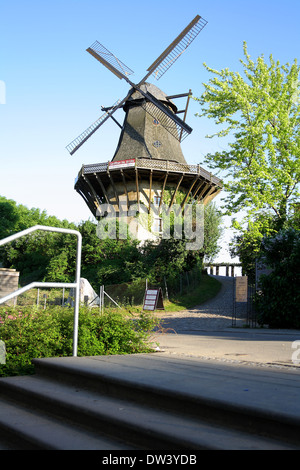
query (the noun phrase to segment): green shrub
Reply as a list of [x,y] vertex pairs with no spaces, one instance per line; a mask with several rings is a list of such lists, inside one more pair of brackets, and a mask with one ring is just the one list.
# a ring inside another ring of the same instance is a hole
[[264,238],[262,242],[262,251],[261,260],[273,271],[267,276],[262,276],[260,283],[260,287],[261,291],[256,300],[256,306],[258,313],[258,321],[262,324],[267,324],[272,328],[300,328],[300,292],[299,288],[300,280],[299,262],[300,256],[300,231],[293,229],[287,229],[279,232],[274,236]]
[[[0,311],[0,337],[6,344],[6,364],[0,366],[0,376],[22,375],[33,373],[34,369],[31,363],[33,358],[68,356],[72,355],[73,343],[73,322],[74,312],[72,308],[50,307],[44,310],[30,307],[25,307],[21,309],[16,308],[2,307]],[[120,312],[110,311],[100,315],[98,310],[81,307],[79,314],[78,343],[78,356],[86,356],[116,354],[126,354],[147,352],[151,349],[147,343],[150,334],[156,323],[154,317],[147,314],[143,314],[134,320]]]

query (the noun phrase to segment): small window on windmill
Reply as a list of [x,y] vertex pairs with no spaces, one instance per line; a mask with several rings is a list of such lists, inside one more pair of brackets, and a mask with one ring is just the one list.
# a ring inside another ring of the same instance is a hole
[[157,141],[154,142],[153,145],[155,148],[158,148],[162,146],[162,143],[161,142],[157,140]]
[[161,197],[162,196],[154,196],[154,200],[153,198],[154,204],[155,206],[159,206],[160,205]]
[[160,218],[155,218],[153,222],[153,232],[156,233],[161,233],[163,229],[162,223],[162,219]]

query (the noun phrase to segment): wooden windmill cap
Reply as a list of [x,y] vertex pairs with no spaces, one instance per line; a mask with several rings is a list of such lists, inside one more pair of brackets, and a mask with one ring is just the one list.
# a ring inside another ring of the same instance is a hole
[[[140,86],[140,88],[144,93],[148,92],[164,104],[167,105],[172,108],[173,112],[176,113],[177,111],[177,107],[174,103],[174,102],[167,98],[167,96],[163,91],[153,84],[146,82]],[[134,91],[134,92],[124,105],[124,109],[126,109],[126,104],[128,105],[130,102],[138,100],[143,100],[144,96],[137,90]]]

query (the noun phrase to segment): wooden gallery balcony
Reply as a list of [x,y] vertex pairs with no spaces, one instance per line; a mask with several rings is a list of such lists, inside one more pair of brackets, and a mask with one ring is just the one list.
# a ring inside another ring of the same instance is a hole
[[214,198],[222,189],[222,181],[198,165],[191,165],[178,163],[167,160],[158,160],[147,158],[138,158],[126,160],[83,165],[75,181],[75,189],[83,198],[95,217],[101,215],[99,211],[102,204],[109,204],[119,207],[121,200],[126,202],[128,209],[131,204],[149,204],[149,209],[155,195],[159,195],[161,201],[163,201],[164,192],[168,189],[171,193],[170,209],[173,204],[178,191],[185,192],[183,207],[190,197],[197,201],[206,204]]

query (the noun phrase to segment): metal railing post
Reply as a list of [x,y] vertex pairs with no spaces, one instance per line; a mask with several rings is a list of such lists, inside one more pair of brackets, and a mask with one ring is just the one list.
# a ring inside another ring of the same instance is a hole
[[58,287],[75,288],[74,317],[73,344],[73,356],[77,357],[78,337],[79,305],[80,301],[80,287],[81,265],[82,239],[80,232],[76,230],[45,226],[37,225],[0,240],[0,247],[30,233],[39,230],[76,235],[77,237],[76,269],[75,282],[73,283],[56,283],[34,282],[4,297],[0,298],[0,304],[1,304],[19,295],[24,292],[33,288],[46,287]]
[[78,231],[77,234],[81,236],[77,236],[77,246],[76,269],[75,281],[76,285],[75,295],[74,318],[73,341],[73,356],[75,357],[77,356],[78,338],[78,331],[79,313],[80,291],[81,262],[82,242],[82,236]]

